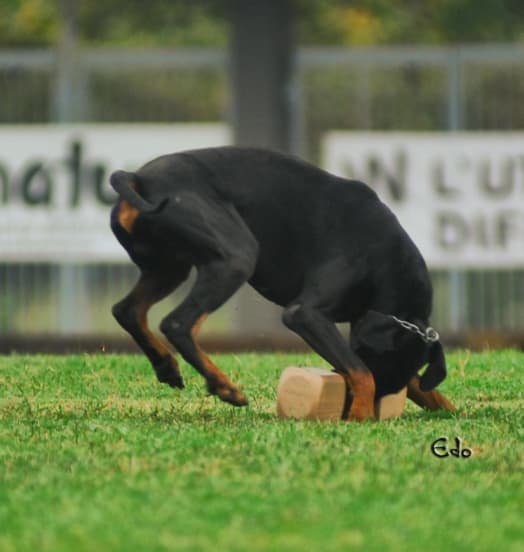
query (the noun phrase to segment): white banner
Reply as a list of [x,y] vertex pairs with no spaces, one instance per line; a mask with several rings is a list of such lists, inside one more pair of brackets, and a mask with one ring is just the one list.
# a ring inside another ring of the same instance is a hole
[[225,125],[215,124],[131,125],[95,124],[85,125],[0,126],[0,262],[78,262],[125,261],[127,256],[112,234],[109,227],[109,211],[115,197],[108,183],[109,174],[116,169],[136,170],[144,163],[158,156],[181,150],[227,144],[231,142],[230,132]]
[[395,213],[420,250],[431,267],[453,267],[506,268],[524,266],[524,133],[389,133],[329,132],[323,141],[323,161],[325,169],[338,175],[362,180],[375,189],[381,198]]

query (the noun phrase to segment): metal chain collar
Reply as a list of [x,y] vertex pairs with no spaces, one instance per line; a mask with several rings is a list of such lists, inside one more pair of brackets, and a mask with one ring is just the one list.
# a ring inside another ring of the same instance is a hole
[[423,341],[427,343],[433,343],[439,340],[440,337],[438,332],[433,328],[429,325],[423,332],[416,324],[405,321],[398,318],[393,315],[388,315],[393,319],[401,326],[405,329],[420,336]]

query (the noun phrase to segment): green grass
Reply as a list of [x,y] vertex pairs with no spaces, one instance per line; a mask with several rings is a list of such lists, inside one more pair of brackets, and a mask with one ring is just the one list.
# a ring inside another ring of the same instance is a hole
[[[440,389],[460,407],[456,414],[425,412],[410,404],[402,418],[393,421],[359,424],[280,421],[275,416],[275,390],[281,370],[289,364],[324,365],[315,355],[216,355],[215,360],[250,397],[250,408],[236,409],[206,395],[202,381],[187,365],[182,365],[187,389],[175,392],[156,383],[146,360],[139,356],[0,356],[0,551],[223,550],[227,551],[444,550],[523,551],[524,457],[524,354],[514,351],[473,354],[464,351],[448,354],[449,376]],[[435,458],[429,445],[439,436],[462,437],[464,445],[474,450],[471,458]]]

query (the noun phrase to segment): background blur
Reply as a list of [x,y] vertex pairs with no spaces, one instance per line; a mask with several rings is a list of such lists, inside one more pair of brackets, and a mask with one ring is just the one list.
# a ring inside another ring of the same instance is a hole
[[[150,0],[146,3],[136,0],[1,0],[0,5],[0,351],[98,349],[119,350],[132,345],[111,317],[110,307],[132,287],[138,273],[118,247],[107,225],[112,195],[107,183],[108,173],[117,168],[136,168],[151,157],[181,149],[231,143],[258,145],[288,151],[334,171],[366,179],[391,204],[429,261],[435,290],[434,324],[449,344],[473,346],[524,345],[524,4],[519,0],[288,0]],[[280,324],[280,311],[245,288],[207,322],[201,336],[209,348],[297,347],[301,344]],[[178,302],[190,283],[153,309],[150,319],[153,325]]]

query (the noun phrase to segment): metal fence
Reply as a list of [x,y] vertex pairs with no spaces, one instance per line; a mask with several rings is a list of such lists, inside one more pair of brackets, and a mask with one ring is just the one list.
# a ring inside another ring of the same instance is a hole
[[[524,47],[512,45],[484,45],[463,47],[350,49],[330,48],[301,49],[296,53],[294,79],[289,91],[293,109],[293,148],[297,154],[319,163],[322,133],[332,129],[401,130],[511,130],[524,128]],[[179,50],[84,50],[66,53],[51,51],[0,51],[0,124],[63,122],[139,122],[228,121],[230,109],[227,53],[204,49]],[[0,331],[1,335],[78,334],[120,335],[109,313],[111,304],[123,296],[137,276],[134,267],[117,265],[48,265],[0,263]],[[524,335],[524,270],[500,271],[439,271],[432,272],[435,290],[434,325],[446,333],[489,331],[504,334]],[[206,329],[210,333],[238,332],[246,334],[272,334],[282,330],[277,309],[245,290],[212,318]],[[163,311],[180,296],[169,299],[153,313]]]

